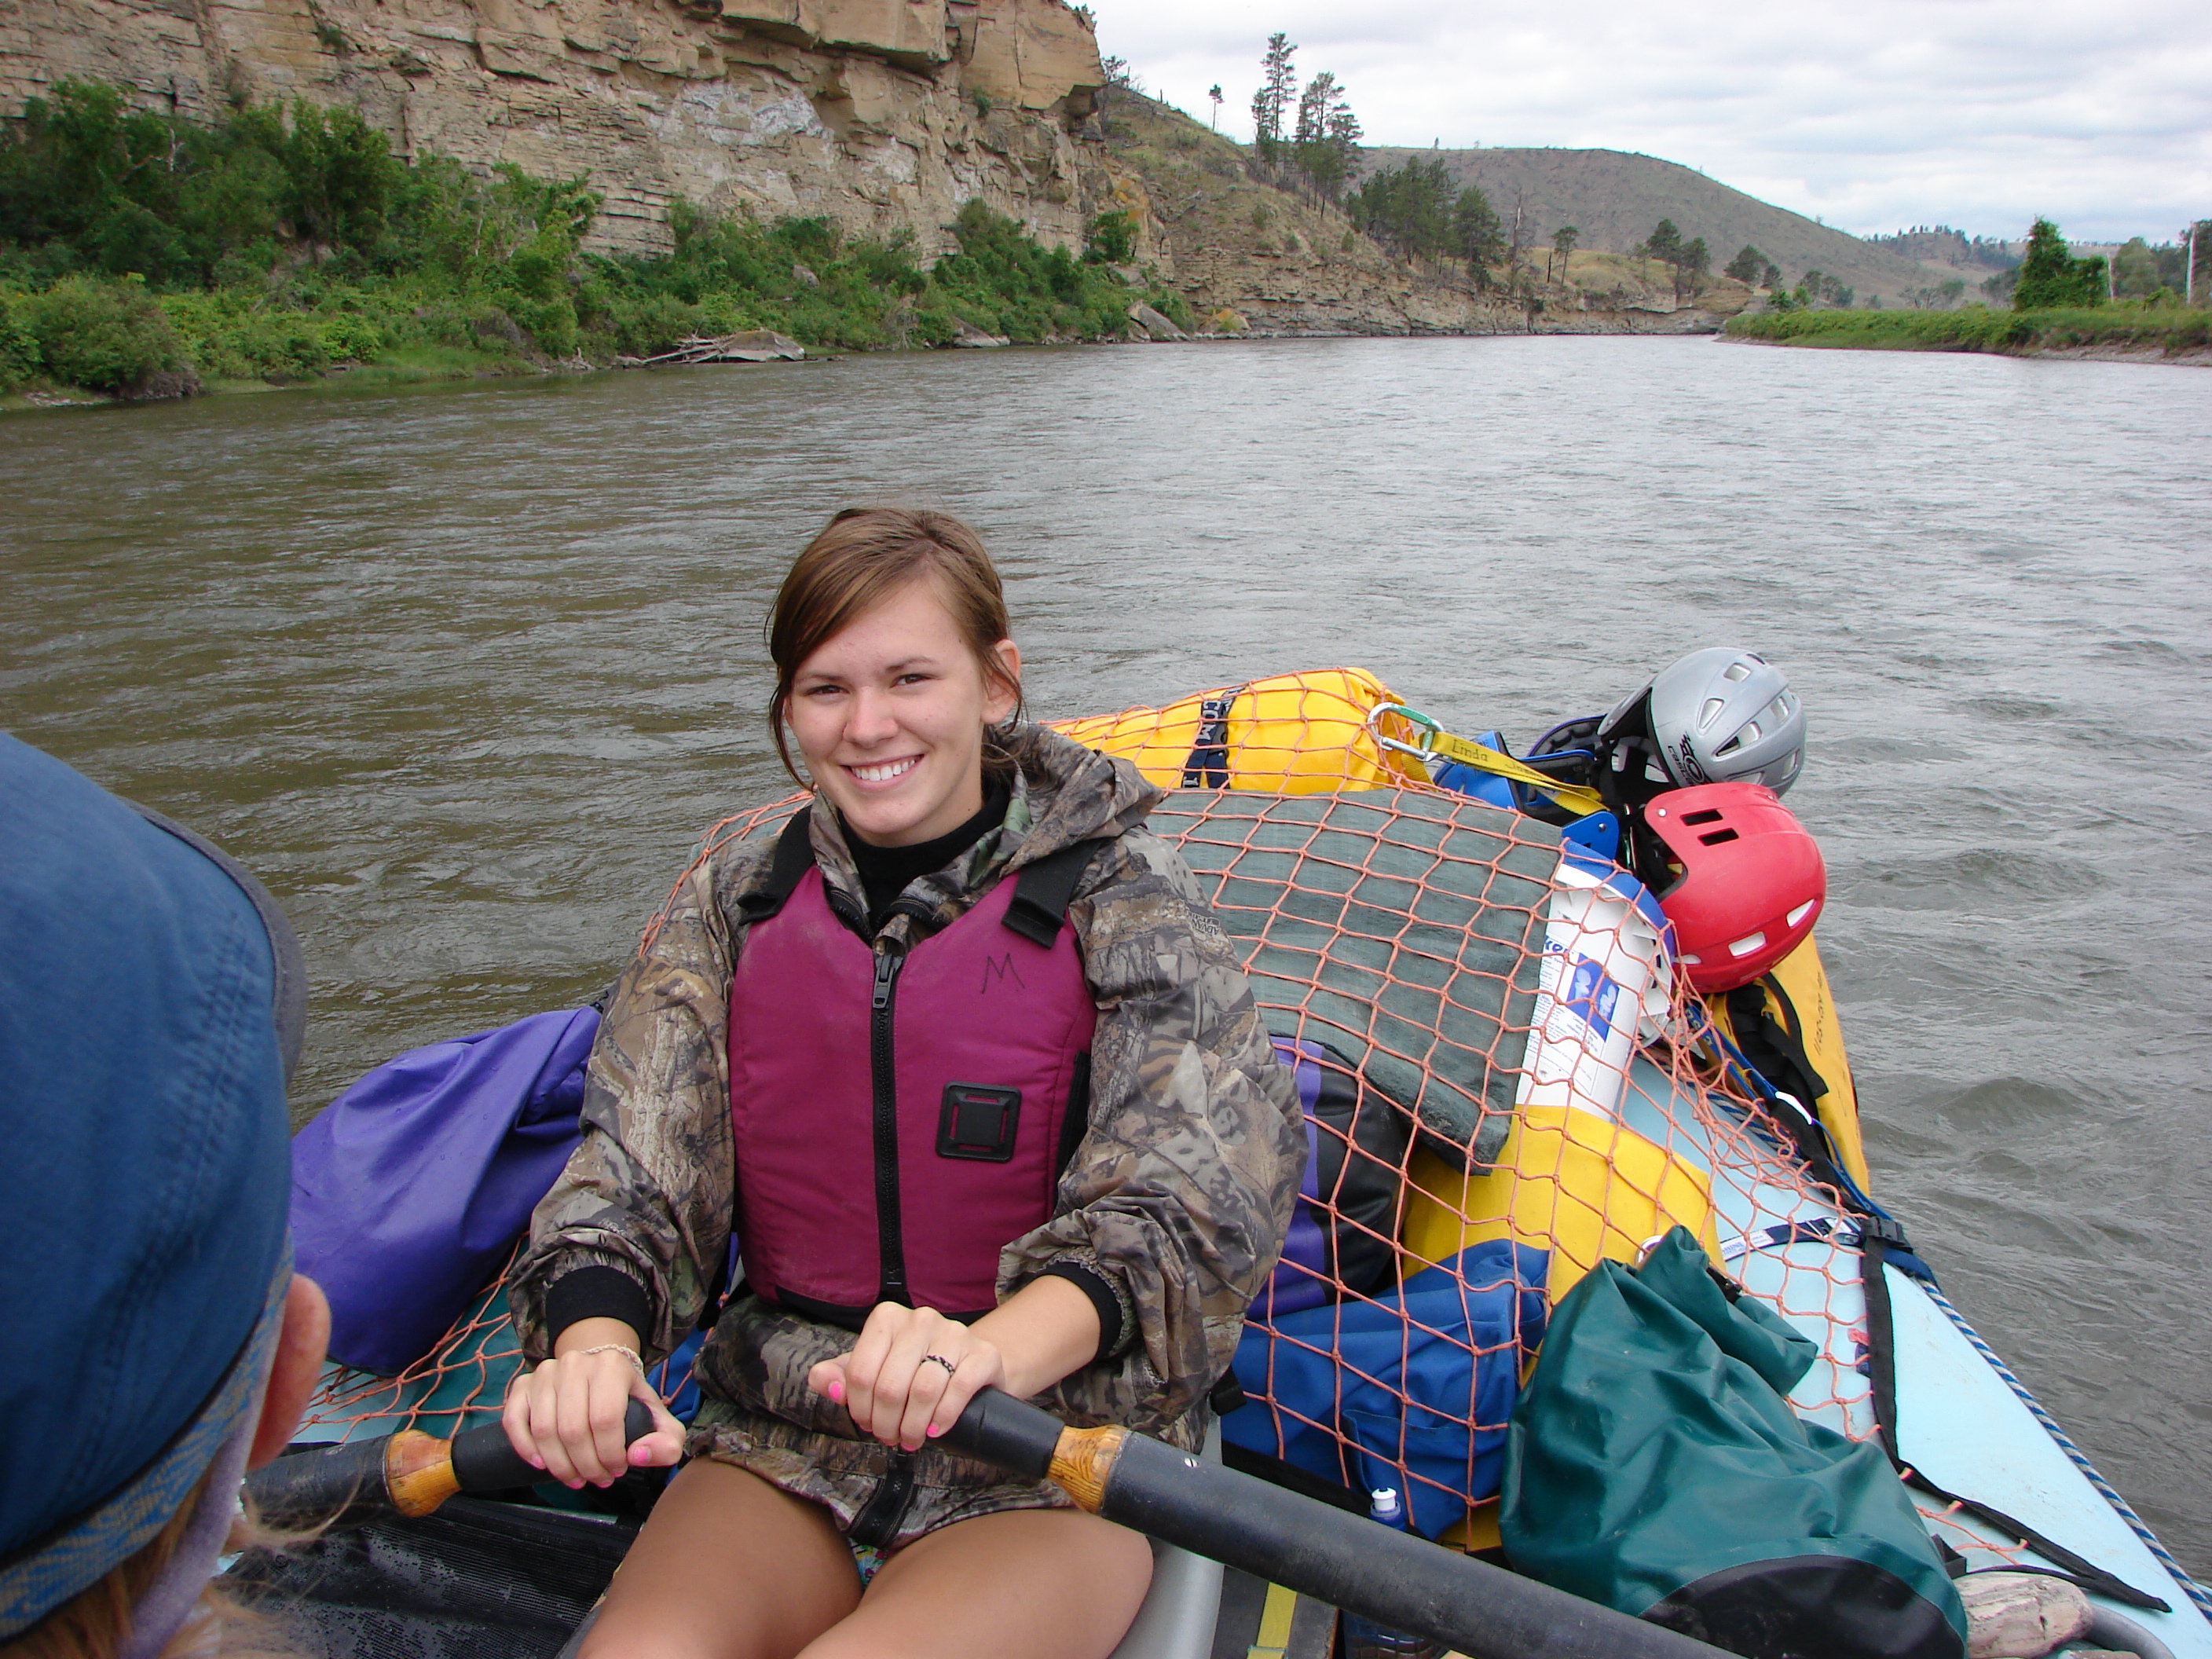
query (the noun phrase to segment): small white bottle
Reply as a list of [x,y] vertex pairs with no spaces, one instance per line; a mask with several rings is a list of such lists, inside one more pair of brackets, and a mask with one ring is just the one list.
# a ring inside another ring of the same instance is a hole
[[1544,957],[1516,1105],[1566,1106],[1615,1120],[1638,1044],[1656,1036],[1666,1018],[1673,989],[1668,927],[1655,899],[1639,881],[1617,866],[1571,846],[1564,850],[1548,904]]

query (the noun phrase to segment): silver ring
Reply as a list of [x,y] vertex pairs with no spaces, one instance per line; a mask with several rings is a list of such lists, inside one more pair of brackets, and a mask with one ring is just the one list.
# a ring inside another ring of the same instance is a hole
[[934,1363],[943,1367],[949,1375],[957,1373],[957,1365],[955,1362],[940,1355],[932,1352],[925,1355],[923,1363]]

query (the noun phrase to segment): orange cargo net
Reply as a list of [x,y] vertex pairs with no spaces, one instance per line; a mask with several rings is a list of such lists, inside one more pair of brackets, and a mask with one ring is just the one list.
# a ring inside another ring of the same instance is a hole
[[[1859,1437],[1871,1433],[1857,1253],[1842,1247],[1838,1194],[1808,1176],[1782,1127],[1722,1068],[1702,1036],[1709,1024],[1693,993],[1667,972],[1632,905],[1563,866],[1557,830],[1433,786],[1419,760],[1380,739],[1404,736],[1370,713],[1395,697],[1360,670],[1334,670],[1261,681],[1063,728],[1135,764],[1171,792],[1151,823],[1181,845],[1226,932],[1243,946],[1256,1000],[1277,1037],[1303,1043],[1355,1109],[1349,1121],[1314,1122],[1320,1164],[1334,1173],[1310,1210],[1333,1247],[1321,1267],[1286,1262],[1275,1289],[1311,1279],[1330,1334],[1276,1338],[1314,1353],[1334,1352],[1334,1327],[1356,1309],[1387,1307],[1404,1279],[1498,1239],[1545,1251],[1542,1290],[1553,1302],[1601,1260],[1628,1261],[1673,1224],[1687,1226],[1725,1268],[1820,1342],[1822,1355],[1791,1398],[1800,1412]],[[399,1378],[334,1376],[313,1408],[325,1431],[376,1432],[416,1424],[443,1434],[496,1406],[520,1358],[496,1285],[428,1357]],[[1384,1431],[1276,1402],[1261,1376],[1249,1406],[1334,1441],[1350,1486],[1381,1465],[1395,1469],[1401,1491],[1468,1489],[1474,1474],[1412,1468],[1413,1442],[1441,1430],[1491,1443],[1506,1425],[1483,1417],[1468,1387],[1414,1400],[1398,1386],[1418,1346],[1457,1344],[1470,1376],[1486,1358],[1524,1373],[1534,1354],[1404,1318],[1399,1364],[1354,1377],[1395,1396],[1399,1422]],[[731,842],[779,830],[797,798],[723,820],[703,838],[698,863]],[[1450,1536],[1471,1548],[1496,1543],[1495,1499],[1485,1499]],[[1362,1133],[1370,1110],[1395,1122],[1396,1133]],[[1365,1264],[1353,1284],[1341,1267],[1355,1255]]]

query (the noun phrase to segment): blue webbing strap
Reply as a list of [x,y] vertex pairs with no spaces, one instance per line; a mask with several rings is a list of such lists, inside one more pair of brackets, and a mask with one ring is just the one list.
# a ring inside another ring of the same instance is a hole
[[1181,787],[1223,789],[1228,787],[1227,723],[1235,701],[1246,688],[1240,685],[1201,700],[1200,723],[1182,775]]

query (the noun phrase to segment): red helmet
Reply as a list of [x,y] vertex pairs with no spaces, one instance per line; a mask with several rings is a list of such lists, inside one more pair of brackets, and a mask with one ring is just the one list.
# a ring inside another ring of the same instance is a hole
[[1816,842],[1770,788],[1749,782],[1722,782],[1665,792],[1651,799],[1644,811],[1645,827],[1663,844],[1680,875],[1658,892],[1659,902],[1674,930],[1678,963],[1697,991],[1708,994],[1729,991],[1749,983],[1780,962],[1808,936],[1826,900],[1826,869]]

